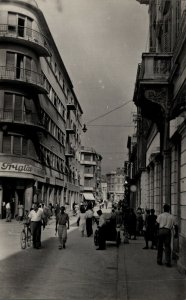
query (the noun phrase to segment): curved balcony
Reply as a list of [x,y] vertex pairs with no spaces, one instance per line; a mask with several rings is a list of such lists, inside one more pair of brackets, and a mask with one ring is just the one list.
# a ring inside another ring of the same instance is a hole
[[37,31],[27,27],[15,25],[5,24],[0,24],[0,42],[4,42],[3,41],[11,43],[13,43],[11,42],[21,45],[31,48],[35,53],[36,51],[38,56],[51,56],[50,52],[50,48],[46,38],[43,34]]
[[163,111],[167,108],[167,102],[170,84],[169,80],[171,69],[171,62],[172,56],[171,54],[149,53],[142,53],[142,63],[138,65],[138,68],[136,82],[133,100],[137,106],[141,107],[143,116],[144,116],[152,120],[156,119],[157,117],[161,115]]
[[7,110],[9,109],[0,109],[0,121],[1,125],[7,125],[11,123],[12,125],[21,127],[20,126],[24,125],[24,130],[25,128],[25,126],[32,129],[34,128],[35,130],[38,129],[42,131],[46,131],[47,129],[47,123],[46,123],[44,118],[43,117],[41,121],[38,114],[39,113],[34,113],[30,111],[26,111],[18,109],[13,110],[13,109]]
[[42,94],[46,94],[48,93],[46,89],[44,77],[43,75],[25,68],[20,68],[12,66],[0,66],[0,84],[9,85],[14,85],[17,87],[24,89],[31,90],[33,94],[34,93]]

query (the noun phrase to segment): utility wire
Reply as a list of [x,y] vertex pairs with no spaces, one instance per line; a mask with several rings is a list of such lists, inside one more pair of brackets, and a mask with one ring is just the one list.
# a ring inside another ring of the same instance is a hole
[[100,124],[96,124],[94,125],[88,125],[88,127],[134,127],[134,125],[112,125],[108,124],[106,125]]
[[87,122],[86,125],[87,125],[98,119],[99,119],[113,112],[114,111],[115,111],[131,102],[133,101],[131,100],[130,100],[126,102],[119,106],[118,106],[111,110],[99,116],[98,116],[95,118]]

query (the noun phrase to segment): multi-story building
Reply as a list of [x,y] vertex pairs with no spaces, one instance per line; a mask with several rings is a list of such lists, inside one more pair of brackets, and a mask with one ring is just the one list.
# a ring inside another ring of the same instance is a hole
[[70,204],[75,200],[79,199],[80,188],[79,181],[79,156],[82,110],[74,92],[72,83],[54,41],[42,12],[34,0],[23,1],[19,0],[0,0],[0,119],[0,216],[6,202],[10,201],[13,215],[17,214],[17,207],[19,202],[23,204],[25,209],[30,209],[33,199],[53,204],[58,203],[63,205],[66,201]]
[[117,168],[116,171],[111,171],[111,172],[106,174],[107,182],[108,195],[110,200],[116,202],[120,202],[118,201],[123,200],[124,196],[124,168]]
[[97,200],[96,201],[101,199],[101,166],[102,156],[95,151],[96,150],[90,147],[86,147],[82,146],[81,149],[81,161],[80,159],[81,167],[81,173],[80,178],[82,196],[82,200],[93,201]]
[[[186,115],[186,54],[185,50],[186,42],[186,8],[185,1],[176,0],[138,0],[140,3],[149,5],[149,29],[150,33],[149,44],[149,53],[142,53],[142,61],[138,67],[134,97],[134,101],[137,107],[138,118],[137,135],[137,144],[136,159],[138,163],[136,173],[137,186],[138,190],[136,195],[138,204],[142,203],[142,191],[146,198],[145,202],[148,208],[154,208],[157,214],[161,212],[164,203],[170,204],[172,214],[178,219],[179,227],[179,243],[173,241],[173,251],[177,258],[179,267],[186,270],[186,204],[185,200],[186,196],[186,191],[185,187],[186,181],[186,127],[185,123]],[[143,163],[140,167],[140,159]]]

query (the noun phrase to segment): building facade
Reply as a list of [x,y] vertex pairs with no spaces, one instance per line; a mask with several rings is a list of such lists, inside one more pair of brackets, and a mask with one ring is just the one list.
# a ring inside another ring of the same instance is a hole
[[124,168],[117,168],[116,170],[106,174],[107,182],[108,195],[109,199],[110,200],[117,203],[124,198]]
[[[134,94],[134,101],[137,107],[138,120],[137,129],[137,144],[136,161],[138,162],[135,176],[137,189],[136,196],[136,201],[140,204],[156,210],[156,214],[162,212],[163,204],[167,203],[170,204],[172,214],[177,218],[179,226],[179,242],[174,241],[172,248],[180,268],[186,270],[186,201],[186,191],[185,187],[186,179],[186,128],[185,124],[186,110],[186,56],[185,52],[186,42],[186,8],[185,1],[164,0],[148,1],[138,0],[141,4],[145,4],[149,5],[149,53],[142,53],[142,61],[138,66],[136,82]],[[146,198],[144,203],[142,203],[142,191]],[[141,157],[143,162],[141,167],[139,163]],[[143,148],[143,155],[140,153]]]
[[96,201],[101,199],[101,166],[102,156],[95,151],[96,150],[90,147],[86,147],[82,146],[81,149],[81,160],[80,158],[81,168],[80,181],[81,185],[82,201],[86,200],[87,201]]
[[80,191],[80,157],[79,153],[80,148],[81,120],[82,110],[74,92],[72,83],[51,34],[44,17],[34,1],[26,1],[14,0],[10,1],[0,0],[0,7],[0,214],[2,218],[5,204],[11,202],[12,214],[16,216],[18,203],[23,204],[25,209],[29,210],[33,200],[43,201],[47,206],[49,203],[56,204],[72,203],[74,199],[78,200]]

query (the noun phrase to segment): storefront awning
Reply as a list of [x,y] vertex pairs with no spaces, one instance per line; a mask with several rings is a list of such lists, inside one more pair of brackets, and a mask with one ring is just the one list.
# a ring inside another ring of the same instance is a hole
[[83,193],[83,195],[85,199],[86,200],[90,200],[95,201],[94,195],[91,193]]

